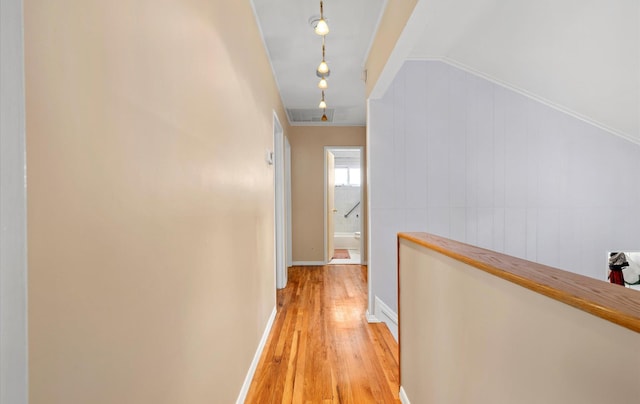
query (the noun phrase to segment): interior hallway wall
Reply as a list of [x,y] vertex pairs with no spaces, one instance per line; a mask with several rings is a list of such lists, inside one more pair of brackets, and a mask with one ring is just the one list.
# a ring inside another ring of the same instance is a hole
[[401,231],[424,231],[600,279],[606,278],[607,251],[639,250],[640,204],[640,146],[604,131],[508,89],[441,62],[412,61],[405,64],[384,97],[370,102],[370,172],[371,250],[369,261],[373,294],[397,311],[396,256],[396,232]]
[[[365,146],[365,127],[303,126],[292,126],[288,135],[291,145],[292,165],[292,249],[294,262],[311,262],[318,263],[324,261],[324,146]],[[363,205],[366,206],[366,174],[364,170],[362,179],[364,198]],[[365,166],[365,153],[363,148],[362,159]],[[361,256],[366,260],[366,247]],[[363,235],[366,235],[366,223],[364,223]]]
[[27,118],[30,403],[190,403],[235,402],[275,303],[273,168],[265,162],[265,150],[273,149],[272,109],[286,122],[278,93],[249,1],[194,0],[142,0],[131,2],[25,0],[25,39]]

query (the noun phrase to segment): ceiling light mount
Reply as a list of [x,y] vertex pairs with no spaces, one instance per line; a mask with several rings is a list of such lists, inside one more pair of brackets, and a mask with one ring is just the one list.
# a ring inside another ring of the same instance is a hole
[[[315,15],[310,17],[308,21],[310,26],[311,26],[316,34],[323,36],[327,35],[329,31],[326,18],[322,18],[317,15]],[[321,33],[324,32],[326,33]]]
[[329,33],[329,29],[327,21],[324,17],[323,12],[323,3],[324,2],[320,1],[320,17],[315,16],[311,17],[309,21],[311,26],[313,27],[315,33],[324,37],[326,35]]

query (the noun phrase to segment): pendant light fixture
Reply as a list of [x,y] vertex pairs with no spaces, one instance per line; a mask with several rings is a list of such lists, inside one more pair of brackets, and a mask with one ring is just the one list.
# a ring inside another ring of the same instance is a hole
[[326,111],[327,106],[325,100],[324,90],[323,92],[322,90],[322,95],[321,100],[319,104],[319,108],[321,109],[325,109]]
[[323,3],[324,2],[320,1],[320,19],[316,22],[315,20],[314,32],[319,35],[324,36],[328,34],[329,32],[329,28],[327,23],[323,15]]
[[316,74],[320,77],[328,76],[330,74],[330,70],[325,60],[325,44],[324,37],[323,35],[322,42],[322,60],[317,69]]
[[318,108],[323,110],[323,113],[321,117],[321,122],[327,122],[328,120],[326,113],[327,104],[325,100],[325,91],[328,87],[327,79],[330,75],[330,70],[325,58],[325,37],[329,32],[329,28],[324,17],[323,2],[322,0],[320,2],[320,19],[316,16],[311,17],[309,21],[313,28],[315,33],[322,37],[322,59],[316,70],[316,76],[320,79],[317,86],[321,90],[321,99],[318,105]]

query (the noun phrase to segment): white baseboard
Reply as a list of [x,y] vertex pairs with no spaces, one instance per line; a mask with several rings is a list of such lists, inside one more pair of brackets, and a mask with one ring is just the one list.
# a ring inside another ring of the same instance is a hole
[[374,315],[369,312],[367,309],[365,315],[368,323],[379,323],[382,321],[379,319]]
[[325,265],[325,262],[323,261],[296,261],[292,262],[293,267],[294,266],[321,266]]
[[400,386],[399,396],[400,400],[403,404],[410,404],[410,401],[406,394],[406,392],[402,386]]
[[374,316],[378,319],[386,324],[397,342],[398,340],[398,315],[387,305],[380,299],[376,295],[375,300],[375,311]]
[[244,403],[251,384],[256,370],[260,360],[263,350],[265,346],[275,319],[277,311],[275,306],[269,318],[266,326],[256,351],[253,359],[246,376],[240,392],[238,397],[235,404],[242,404]]

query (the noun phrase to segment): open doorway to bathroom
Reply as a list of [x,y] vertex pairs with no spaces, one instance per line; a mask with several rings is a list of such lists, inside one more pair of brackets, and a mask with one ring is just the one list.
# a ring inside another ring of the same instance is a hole
[[363,147],[325,147],[325,261],[329,264],[362,264],[362,257],[363,208],[362,163]]

